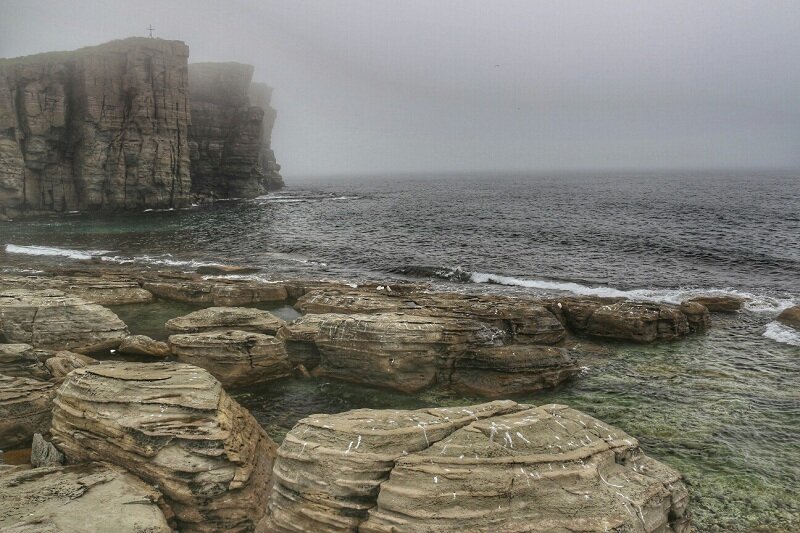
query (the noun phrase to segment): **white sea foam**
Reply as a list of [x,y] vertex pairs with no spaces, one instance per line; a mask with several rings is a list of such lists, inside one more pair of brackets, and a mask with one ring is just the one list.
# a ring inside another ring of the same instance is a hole
[[111,252],[107,250],[78,250],[63,248],[33,245],[29,246],[25,246],[12,244],[7,244],[5,248],[6,253],[39,256],[64,257],[79,260],[88,260]]
[[763,336],[780,343],[787,344],[794,346],[800,346],[800,332],[794,329],[784,325],[776,321],[773,321],[767,324]]
[[687,299],[701,294],[738,296],[745,299],[744,308],[752,312],[778,315],[783,309],[796,305],[794,300],[789,298],[780,298],[730,289],[641,289],[623,290],[605,286],[591,286],[570,282],[564,282],[548,280],[524,279],[488,273],[471,273],[470,280],[475,283],[490,283],[509,286],[516,286],[547,291],[562,291],[584,296],[611,297],[620,297],[638,301],[648,301],[677,304]]

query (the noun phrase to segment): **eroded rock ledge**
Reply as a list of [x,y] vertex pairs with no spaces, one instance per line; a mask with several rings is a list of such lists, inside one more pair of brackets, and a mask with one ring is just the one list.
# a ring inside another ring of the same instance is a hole
[[362,409],[335,415],[313,415],[300,421],[281,443],[276,461],[269,514],[258,527],[261,532],[322,533],[326,532],[587,531],[688,532],[690,527],[687,511],[688,493],[677,472],[643,454],[636,439],[589,416],[562,405],[530,406],[505,400],[464,408],[437,408],[412,411]]
[[184,532],[251,531],[266,510],[275,446],[251,415],[225,393],[219,382],[204,370],[187,364],[154,362],[150,363],[108,363],[74,371],[65,380],[55,397],[51,431],[52,441],[65,455],[69,463],[103,461],[122,467],[162,491],[166,504],[174,514],[179,530]]

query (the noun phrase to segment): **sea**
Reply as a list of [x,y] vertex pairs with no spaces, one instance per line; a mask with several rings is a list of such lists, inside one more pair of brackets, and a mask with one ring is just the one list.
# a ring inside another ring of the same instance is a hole
[[[274,280],[292,278],[431,283],[435,288],[456,292],[548,295],[569,293],[674,303],[696,294],[733,294],[747,299],[743,310],[733,315],[714,315],[710,332],[671,343],[643,345],[618,342],[580,362],[584,370],[577,379],[555,390],[514,399],[535,404],[563,402],[615,425],[639,439],[646,453],[683,472],[691,494],[691,509],[699,532],[800,532],[800,333],[775,321],[781,310],[800,303],[800,172],[655,172],[651,173],[487,173],[348,176],[288,179],[288,188],[254,199],[228,201],[181,210],[149,211],[113,216],[78,213],[0,223],[0,265],[6,272],[30,272],[89,259],[114,264],[185,269],[217,263],[259,267],[250,277]],[[233,392],[278,442],[303,415],[364,407],[386,408],[476,404],[483,400],[434,389],[413,396],[316,378],[290,380]],[[162,321],[186,310],[163,302],[155,306],[115,308],[133,329],[163,337]],[[294,312],[286,307],[275,312],[290,319]]]

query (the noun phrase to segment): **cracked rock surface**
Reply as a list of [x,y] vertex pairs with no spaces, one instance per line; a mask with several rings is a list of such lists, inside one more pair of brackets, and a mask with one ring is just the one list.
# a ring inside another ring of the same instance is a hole
[[0,329],[8,342],[29,344],[36,348],[67,350],[84,353],[110,348],[116,348],[128,334],[127,326],[111,310],[57,290],[35,290],[18,289],[0,291]]
[[24,446],[30,443],[35,433],[47,433],[50,426],[53,393],[55,388],[51,383],[23,377],[13,377],[0,374],[0,449],[12,449]]
[[275,446],[250,413],[226,394],[219,382],[204,369],[180,363],[124,363],[116,362],[76,370],[67,377],[54,400],[52,442],[63,452],[69,463],[103,461],[119,466],[163,492],[166,504],[174,514],[179,530],[184,532],[251,531],[266,510]]
[[273,336],[233,330],[228,331],[173,335],[169,337],[169,344],[173,355],[181,362],[198,366],[207,370],[227,387],[238,387],[262,383],[291,375],[291,369],[283,343]]
[[0,474],[0,531],[12,533],[168,533],[172,531],[163,512],[158,505],[162,495],[158,491],[118,467],[100,463],[82,465],[28,469],[19,468]]
[[430,409],[411,411],[361,409],[335,415],[313,415],[300,421],[281,444],[275,466],[270,513],[258,527],[261,532],[424,532],[489,531],[515,532],[552,531],[683,533],[691,528],[686,510],[688,495],[679,473],[645,455],[634,438],[583,413],[561,405],[532,406],[508,401],[498,401],[470,407]]

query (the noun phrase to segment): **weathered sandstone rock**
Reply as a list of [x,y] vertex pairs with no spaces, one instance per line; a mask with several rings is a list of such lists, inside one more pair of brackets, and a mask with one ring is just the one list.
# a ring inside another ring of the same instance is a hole
[[520,343],[551,344],[561,341],[565,335],[564,327],[554,314],[536,300],[496,296],[479,296],[444,293],[421,293],[393,292],[362,289],[345,290],[333,288],[307,292],[296,301],[295,308],[304,313],[373,313],[400,312],[438,317],[476,320],[503,331],[511,338]]
[[260,271],[260,269],[256,267],[250,267],[230,265],[205,265],[199,267],[195,270],[198,274],[203,275],[215,276],[218,275],[230,275],[234,274],[238,275],[255,273]]
[[320,366],[316,370],[319,374],[345,380],[384,386],[411,393],[426,388],[435,383],[439,366],[448,355],[476,346],[490,346],[503,337],[502,333],[476,321],[395,313],[331,315],[321,322],[315,342],[321,354]]
[[125,338],[118,348],[118,352],[123,354],[140,355],[155,357],[159,358],[168,357],[171,353],[168,343],[157,341],[145,335],[133,335]]
[[98,364],[99,361],[84,355],[66,351],[58,351],[53,354],[53,356],[46,359],[44,364],[51,375],[51,380],[58,383],[62,382],[66,375],[76,368],[83,368],[90,365]]
[[212,307],[193,312],[167,321],[166,330],[177,333],[197,333],[201,332],[235,330],[275,335],[286,322],[267,311],[244,307]]
[[242,306],[268,302],[281,302],[286,300],[287,294],[285,287],[279,283],[224,280],[207,281],[179,281],[169,282],[165,281],[145,282],[144,288],[161,298],[199,305],[232,306]]
[[146,303],[152,301],[153,295],[140,287],[136,281],[120,279],[107,279],[88,277],[56,277],[34,276],[18,276],[2,275],[0,279],[0,289],[23,289],[34,290],[55,289],[83,299],[88,302],[103,305],[115,305],[137,303]]
[[[614,298],[574,297],[566,297],[545,301],[546,306],[560,318],[569,330],[575,333],[601,338],[647,342],[659,340],[672,340],[686,335],[691,331],[705,331],[709,324],[707,316],[697,306],[688,306],[682,307],[670,304],[638,302]],[[693,323],[690,330],[689,317]]]
[[59,466],[64,464],[65,459],[63,454],[49,442],[45,440],[41,433],[34,434],[31,446],[31,464],[34,468]]
[[690,331],[694,333],[701,333],[707,331],[711,326],[711,322],[708,308],[704,305],[695,301],[685,301],[680,304],[680,311],[685,315]]
[[96,304],[91,304],[79,298],[54,290],[39,291],[19,289],[0,292],[0,326],[5,339],[10,342],[26,343],[38,348],[63,349],[79,352],[87,352],[116,347],[128,333],[126,325],[111,311]]
[[46,433],[50,426],[53,390],[53,384],[29,378],[0,375],[0,449],[9,449],[18,448],[30,443],[35,433]]
[[476,394],[490,398],[498,398],[518,394],[534,392],[557,386],[580,373],[580,368],[575,359],[566,349],[547,346],[541,346],[526,344],[469,349],[454,357],[447,368],[440,370],[439,381],[454,389],[470,394]]
[[187,81],[188,48],[183,42],[141,38],[131,38],[71,52],[51,53],[0,61],[0,206],[7,217],[22,213],[99,209],[162,208],[185,206],[191,202],[187,134],[189,118]]
[[157,490],[119,468],[99,462],[82,465],[28,469],[18,468],[10,472],[0,475],[0,531],[11,533],[121,533],[125,532],[150,533],[172,533],[168,522],[158,504],[161,500],[161,495]]
[[28,344],[0,344],[0,374],[17,377],[25,377],[43,380],[50,380],[51,374],[45,366],[44,362],[40,359],[38,351]]
[[217,198],[238,198],[259,196],[274,186],[274,176],[280,167],[274,162],[274,155],[269,146],[269,137],[275,118],[275,111],[269,105],[268,97],[265,105],[267,109],[251,104],[249,94],[254,70],[254,66],[231,62],[223,63],[194,63],[189,65],[190,106],[192,119],[189,131],[193,191],[202,197]]
[[292,370],[283,343],[272,336],[233,330],[229,331],[173,335],[169,337],[169,344],[172,352],[179,361],[204,368],[221,381],[225,387],[238,387],[261,383],[289,376]]
[[275,465],[270,512],[258,529],[263,532],[354,532],[575,531],[688,532],[690,527],[686,508],[689,496],[678,473],[643,454],[636,439],[587,415],[560,405],[536,407],[507,401],[500,401],[469,407],[407,411],[362,409],[334,415],[313,415],[300,421],[282,442]]
[[586,333],[592,336],[641,342],[651,342],[657,340],[670,340],[686,335],[689,331],[687,318],[681,311],[679,307],[665,304],[651,304],[626,301],[600,307],[594,311],[587,321]]
[[781,312],[777,318],[778,321],[786,325],[795,329],[800,330],[800,306],[796,306],[785,309]]
[[302,364],[306,369],[311,370],[317,367],[320,361],[320,354],[316,344],[316,340],[319,334],[322,323],[327,320],[336,320],[342,315],[332,314],[309,314],[300,317],[282,326],[275,337],[284,342],[289,359],[294,363]]
[[75,370],[60,387],[54,403],[52,433],[54,443],[66,456],[69,462],[104,461],[118,465],[148,483],[159,487],[176,518],[178,529],[183,532],[251,531],[265,513],[275,446],[252,416],[227,395],[217,380],[200,368],[178,363],[130,363],[116,362]]
[[705,306],[710,312],[738,312],[743,306],[746,299],[731,295],[712,295],[702,295],[690,298],[688,301],[698,303]]

